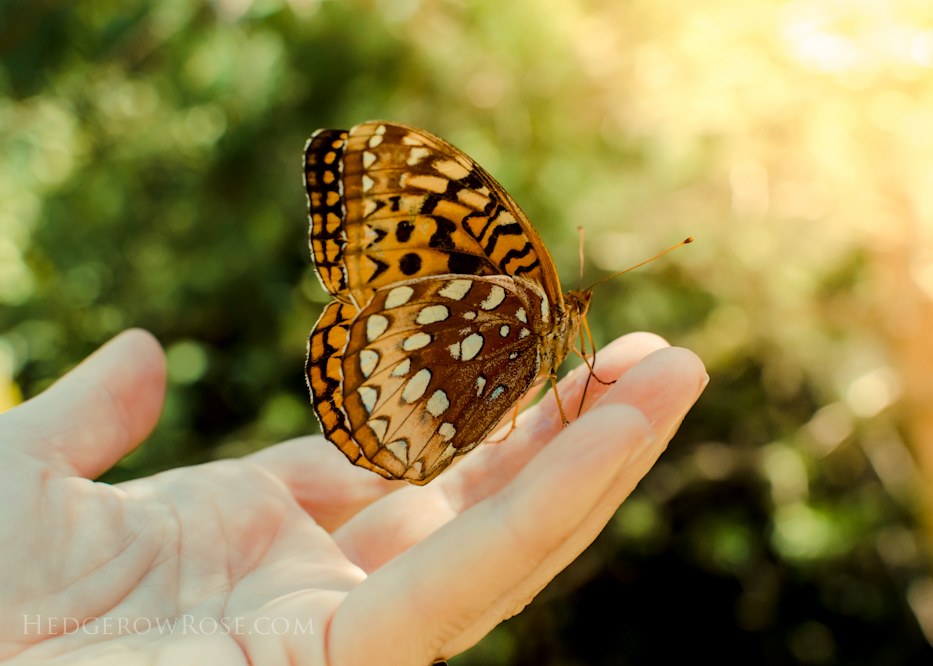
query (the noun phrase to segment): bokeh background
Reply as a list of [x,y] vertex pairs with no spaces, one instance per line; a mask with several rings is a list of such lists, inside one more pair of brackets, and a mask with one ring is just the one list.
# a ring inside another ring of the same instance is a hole
[[587,665],[648,663],[701,656],[769,664],[930,664],[933,610],[928,511],[933,460],[933,6],[928,0],[511,0],[201,0],[113,1],[6,0],[0,4],[0,410],[33,396],[124,327],[141,326],[155,333],[167,351],[170,382],[166,411],[151,438],[103,478],[113,483],[175,466],[246,454],[280,440],[317,431],[302,374],[306,337],[327,298],[311,271],[300,163],[303,144],[313,130],[383,117],[425,127],[464,149],[502,182],[540,231],[568,288],[578,282],[577,225],[586,228],[586,283],[638,262],[692,234],[697,242],[597,289],[590,317],[598,345],[630,330],[651,329],[701,355],[712,381],[665,455],[592,546],[520,615],[505,623],[451,665]]

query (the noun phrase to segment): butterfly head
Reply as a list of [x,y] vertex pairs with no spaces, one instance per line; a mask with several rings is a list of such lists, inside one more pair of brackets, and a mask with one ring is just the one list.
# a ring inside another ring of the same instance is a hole
[[590,302],[592,294],[592,289],[582,290],[583,291],[573,290],[569,291],[565,296],[569,310],[581,318],[586,315]]

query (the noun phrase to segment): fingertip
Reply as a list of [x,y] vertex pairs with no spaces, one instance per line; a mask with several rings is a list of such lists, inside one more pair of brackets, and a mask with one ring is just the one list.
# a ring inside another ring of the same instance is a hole
[[696,392],[693,398],[694,402],[701,395],[710,379],[703,362],[695,353],[688,349],[681,347],[670,347],[666,352],[667,362],[671,364],[687,385],[690,379],[695,383]]
[[120,333],[103,346],[88,359],[101,354],[103,363],[96,369],[116,399],[122,403],[127,413],[134,417],[128,420],[130,439],[135,444],[143,440],[155,426],[161,414],[165,396],[167,367],[164,351],[155,336],[143,329],[133,328]]
[[596,405],[601,406],[613,403],[634,405],[644,414],[660,436],[670,431],[671,425],[680,421],[700,395],[708,379],[704,365],[697,355],[688,349],[677,347],[668,347],[651,352],[623,375],[606,393]]
[[641,331],[637,331],[621,336],[614,340],[601,351],[607,351],[616,349],[621,347],[628,348],[636,348],[648,352],[671,347],[670,343],[660,335],[651,332]]

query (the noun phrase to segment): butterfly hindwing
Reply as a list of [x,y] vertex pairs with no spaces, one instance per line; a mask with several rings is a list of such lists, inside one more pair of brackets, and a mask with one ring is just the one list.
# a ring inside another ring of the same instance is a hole
[[316,323],[308,342],[308,352],[306,364],[306,378],[311,394],[315,412],[326,438],[338,447],[353,463],[376,472],[388,478],[392,478],[391,474],[370,462],[352,437],[343,408],[343,394],[341,390],[343,351],[347,342],[349,328],[358,311],[354,306],[334,301],[327,306]]
[[350,432],[369,462],[417,485],[428,482],[458,455],[467,452],[488,434],[531,385],[540,370],[540,332],[545,326],[541,302],[544,295],[527,281],[498,276],[447,275],[411,280],[378,290],[370,302],[353,321],[342,362],[344,410]]

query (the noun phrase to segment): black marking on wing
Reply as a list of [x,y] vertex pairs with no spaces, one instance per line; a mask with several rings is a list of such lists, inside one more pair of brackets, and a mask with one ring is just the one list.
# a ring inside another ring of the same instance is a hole
[[[331,278],[331,268],[341,266],[343,261],[343,252],[346,246],[346,240],[343,235],[344,231],[343,196],[337,197],[333,204],[328,204],[329,194],[339,194],[339,181],[341,177],[339,165],[343,159],[345,147],[334,148],[333,144],[346,136],[346,129],[318,130],[310,139],[305,151],[304,170],[311,222],[309,235],[311,241],[321,241],[325,249],[320,256],[315,256],[312,247],[312,258],[319,273],[326,284]],[[327,243],[338,244],[339,252],[333,261],[327,259]],[[327,231],[329,214],[337,216],[342,222],[332,231]],[[346,279],[342,276],[337,286],[338,292],[347,288]],[[324,182],[324,176],[329,171],[333,177],[330,183]],[[335,159],[325,163],[325,157],[333,152]],[[315,218],[321,221],[315,223]]]
[[520,275],[524,273],[527,273],[540,266],[540,263],[538,259],[534,259],[536,260],[527,266],[521,266],[515,269],[512,275]]
[[375,227],[366,226],[378,236],[366,246],[371,247],[377,244],[381,241],[388,235],[388,231]]
[[[496,208],[493,212],[489,217],[485,225],[480,233],[475,237],[478,241],[482,241],[490,227],[497,218],[501,212],[505,212],[507,210],[500,205],[496,207]],[[489,253],[487,249],[487,254]]]
[[506,254],[501,263],[503,267],[507,266],[509,262],[516,259],[520,259],[528,255],[533,249],[531,242],[527,242],[521,250],[512,249]]
[[481,190],[486,184],[478,174],[475,169],[471,169],[470,173],[466,176],[458,180],[458,183],[466,189]]
[[408,242],[414,230],[414,224],[409,220],[403,220],[397,224],[395,234],[397,239],[400,243],[404,243]]
[[482,274],[481,268],[486,262],[480,257],[471,254],[453,251],[448,255],[448,269],[450,273],[459,274]]
[[429,241],[429,247],[447,250],[452,250],[456,247],[452,236],[453,232],[457,230],[457,226],[451,221],[445,218],[437,216],[432,217],[437,227],[435,232],[431,237]]
[[425,198],[422,204],[420,213],[424,215],[430,215],[442,200],[441,196],[435,193],[430,193]]
[[478,240],[477,236],[473,232],[471,226],[467,223],[475,218],[486,218],[487,216],[485,212],[474,212],[464,217],[462,223],[464,230],[473,238]]
[[373,215],[380,210],[386,206],[386,202],[381,199],[373,199],[375,206],[372,210],[366,217]]
[[491,255],[493,252],[500,236],[505,235],[522,235],[523,231],[521,227],[516,221],[512,223],[498,226],[493,230],[487,243],[485,249],[486,255]]
[[388,269],[389,265],[387,263],[368,255],[366,257],[376,265],[375,269],[372,275],[368,278],[367,282],[371,282]]
[[411,276],[417,274],[421,267],[422,263],[421,257],[417,253],[411,252],[402,257],[399,263],[399,267],[402,273],[408,276]]

